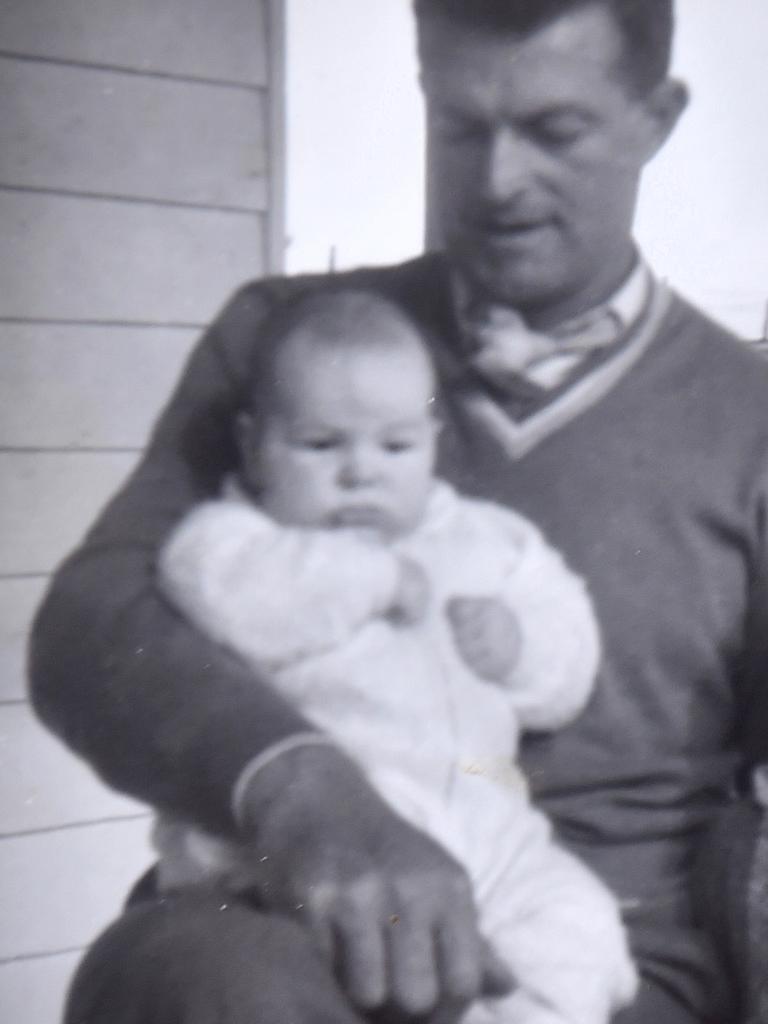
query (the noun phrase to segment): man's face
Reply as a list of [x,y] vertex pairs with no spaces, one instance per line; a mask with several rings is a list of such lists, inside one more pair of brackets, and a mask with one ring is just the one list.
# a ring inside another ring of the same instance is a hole
[[646,97],[634,97],[620,73],[621,37],[609,13],[598,6],[586,6],[563,16],[526,37],[477,31],[436,18],[426,18],[420,29],[422,73],[434,143],[436,201],[444,245],[467,278],[490,298],[517,307],[535,321],[546,324],[584,310],[607,297],[629,269],[632,258],[631,229],[640,170],[672,128],[684,98],[668,81]]

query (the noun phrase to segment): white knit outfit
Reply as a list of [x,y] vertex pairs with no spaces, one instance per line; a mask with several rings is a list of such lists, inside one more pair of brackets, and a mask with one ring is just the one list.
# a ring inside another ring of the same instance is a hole
[[[529,521],[497,505],[461,497],[445,484],[436,482],[424,519],[414,532],[388,546],[345,531],[302,530],[277,525],[231,486],[223,499],[198,506],[176,529],[160,557],[160,584],[174,603],[203,630],[260,670],[270,672],[276,686],[365,770],[372,783],[399,813],[442,843],[468,869],[484,933],[508,964],[519,986],[509,998],[477,1004],[468,1019],[518,1024],[602,1024],[634,995],[636,977],[613,896],[580,862],[551,842],[549,823],[528,801],[525,781],[514,765],[520,729],[550,730],[564,725],[579,713],[589,696],[599,656],[599,637],[585,587]],[[522,636],[518,660],[504,685],[482,681],[460,658],[444,609],[448,598],[497,597],[514,613]],[[161,883],[170,888],[218,878],[225,884],[247,886],[248,867],[236,846],[179,823],[160,823]],[[386,615],[396,593],[402,556],[420,563],[430,585],[426,615],[414,625],[399,625]]]

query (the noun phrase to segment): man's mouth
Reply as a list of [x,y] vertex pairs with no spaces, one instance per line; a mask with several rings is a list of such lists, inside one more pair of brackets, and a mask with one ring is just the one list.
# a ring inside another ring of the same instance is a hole
[[548,218],[524,219],[520,218],[512,220],[492,219],[477,222],[476,232],[485,240],[502,244],[528,240],[533,238],[552,228],[552,220]]

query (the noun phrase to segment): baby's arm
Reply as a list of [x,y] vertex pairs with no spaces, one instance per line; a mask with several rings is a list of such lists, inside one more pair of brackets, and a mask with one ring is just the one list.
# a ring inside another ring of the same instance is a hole
[[517,618],[510,608],[498,597],[465,597],[457,596],[449,599],[446,604],[446,612],[459,654],[472,671],[485,681],[505,685],[510,681],[520,656],[521,636]]
[[492,536],[497,567],[502,567],[494,593],[483,596],[456,596],[448,602],[446,610],[458,651],[465,662],[481,678],[506,688],[524,728],[539,730],[558,728],[574,718],[584,707],[592,690],[600,656],[600,641],[596,619],[584,582],[569,569],[562,557],[531,522],[507,510],[482,503],[473,504],[474,514],[485,517],[484,543]]
[[417,615],[409,571],[387,548],[342,532],[324,532],[293,529],[276,525],[256,508],[240,502],[208,502],[194,509],[172,533],[158,560],[158,578],[161,589],[181,612],[212,637],[252,663],[275,669],[307,656],[329,650],[344,642],[368,619],[389,614],[411,621]]
[[510,692],[524,728],[542,730],[559,728],[575,718],[584,708],[592,692],[600,659],[601,645],[597,619],[584,581],[569,568],[558,551],[551,546],[533,524],[526,524],[525,537],[518,564],[511,564],[500,593],[508,607],[514,609],[520,626],[520,656],[511,679]]

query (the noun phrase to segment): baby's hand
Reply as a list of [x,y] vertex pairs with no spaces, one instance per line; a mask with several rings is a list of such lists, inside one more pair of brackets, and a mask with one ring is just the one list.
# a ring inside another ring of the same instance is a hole
[[424,617],[429,601],[429,586],[425,572],[419,564],[407,558],[401,558],[400,563],[400,577],[392,602],[387,614],[391,621],[399,625],[408,625],[417,623]]
[[453,631],[455,643],[464,662],[483,680],[500,684],[506,683],[517,663],[520,654],[521,636],[517,618],[507,606],[495,597],[454,597],[446,603],[446,614]]

